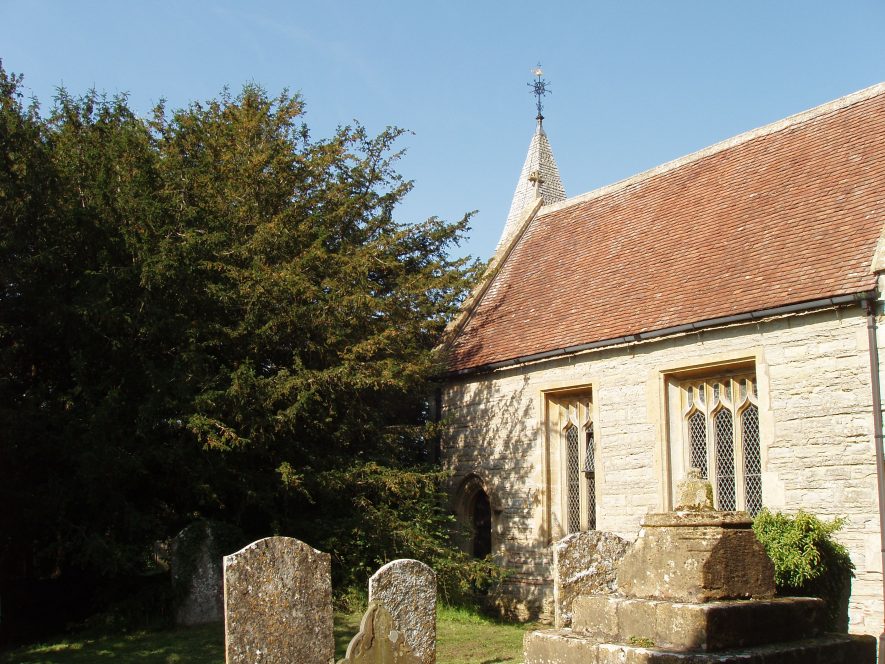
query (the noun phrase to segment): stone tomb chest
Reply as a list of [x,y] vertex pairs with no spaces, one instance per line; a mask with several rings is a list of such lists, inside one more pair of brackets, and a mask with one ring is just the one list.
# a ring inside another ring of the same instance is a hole
[[[578,663],[658,663],[825,664],[873,664],[876,658],[874,637],[824,633],[825,607],[817,598],[776,598],[772,564],[751,528],[751,520],[745,512],[721,512],[710,509],[709,501],[680,500],[685,509],[646,516],[639,537],[620,562],[617,573],[617,594],[584,594],[573,599],[571,628],[529,632],[525,638],[525,664]],[[680,489],[680,496],[696,495],[698,477],[692,477]]]

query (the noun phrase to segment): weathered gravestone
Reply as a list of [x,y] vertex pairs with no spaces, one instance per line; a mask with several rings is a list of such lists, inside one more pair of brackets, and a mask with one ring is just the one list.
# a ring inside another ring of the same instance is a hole
[[420,664],[436,664],[436,575],[430,567],[420,561],[408,559],[399,559],[382,566],[369,580],[369,600],[380,605],[390,613],[395,628],[405,635],[405,644]]
[[629,546],[627,541],[611,533],[599,531],[575,532],[554,544],[554,564],[553,568],[554,588],[554,614],[555,628],[570,627],[572,619],[572,604],[576,596],[583,594],[606,594],[614,592],[616,588],[616,568],[618,563],[625,554]]
[[213,525],[205,521],[198,521],[184,528],[173,540],[171,546],[171,570],[173,586],[181,596],[175,612],[176,625],[194,625],[219,622],[223,619],[223,600],[222,557]]
[[334,662],[334,646],[331,596],[330,556],[294,538],[271,537],[254,542],[236,553],[224,557],[224,588],[226,664],[329,664]]
[[370,602],[368,609],[362,619],[359,632],[349,644],[345,658],[338,664],[421,664],[421,660],[417,658],[407,646],[403,632],[395,628],[394,619],[384,607],[375,602]]

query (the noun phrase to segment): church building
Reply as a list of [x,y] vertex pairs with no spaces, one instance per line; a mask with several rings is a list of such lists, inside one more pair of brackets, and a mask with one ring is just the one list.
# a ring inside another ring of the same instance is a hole
[[645,513],[672,510],[674,488],[693,466],[711,481],[718,510],[808,512],[826,519],[845,517],[839,536],[856,567],[849,606],[851,632],[879,635],[883,625],[882,541],[876,442],[882,431],[879,358],[885,339],[882,296],[885,260],[885,82],[733,138],[600,189],[566,199],[540,112],[503,234],[488,272],[447,332],[447,371],[438,406],[444,427],[439,454],[451,472],[451,507],[474,534],[464,546],[477,557],[489,553],[512,572],[505,589],[515,614],[529,617],[548,612],[552,600],[551,544],[571,532],[598,529],[634,541]]

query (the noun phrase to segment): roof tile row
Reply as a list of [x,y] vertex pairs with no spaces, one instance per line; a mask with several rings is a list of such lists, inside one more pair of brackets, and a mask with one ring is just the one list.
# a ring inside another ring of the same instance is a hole
[[449,370],[463,370],[531,354],[752,311],[873,289],[876,280],[869,267],[885,218],[885,87],[881,92],[837,109],[811,116],[777,131],[759,135],[605,192],[542,210],[529,227],[451,346]]

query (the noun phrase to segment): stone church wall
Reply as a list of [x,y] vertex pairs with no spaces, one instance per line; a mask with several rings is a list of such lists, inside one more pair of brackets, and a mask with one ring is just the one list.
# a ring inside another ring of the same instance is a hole
[[550,543],[564,534],[558,504],[559,478],[555,446],[545,424],[547,397],[569,387],[587,386],[592,393],[597,456],[597,528],[634,540],[643,514],[670,507],[670,491],[682,474],[670,453],[667,377],[687,368],[752,360],[757,378],[764,504],[772,510],[805,510],[825,518],[848,517],[839,538],[848,548],[856,568],[850,604],[851,632],[879,634],[883,613],[866,317],[860,306],[767,320],[619,347],[453,380],[444,388],[441,413],[446,426],[442,442],[443,464],[454,472],[451,488],[453,509],[463,511],[459,487],[480,484],[489,495],[492,511],[492,552],[514,572],[508,588],[516,614],[525,617],[551,611]]

